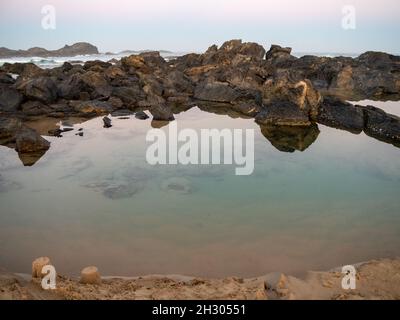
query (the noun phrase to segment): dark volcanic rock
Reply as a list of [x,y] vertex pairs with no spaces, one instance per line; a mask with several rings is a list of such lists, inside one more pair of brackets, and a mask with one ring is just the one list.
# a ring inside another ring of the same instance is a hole
[[0,84],[9,84],[7,85],[13,84],[15,83],[15,79],[9,74],[3,71],[0,71]]
[[365,99],[384,100],[389,99],[397,101],[400,97],[400,57],[378,52],[367,52],[355,59],[347,57],[338,57],[332,58],[322,57],[306,56],[293,61],[285,67],[296,73],[301,77],[310,79],[317,89],[326,95],[334,95],[346,100],[360,100]]
[[[284,126],[309,127],[316,122],[357,133],[363,130],[370,135],[395,144],[397,137],[397,121],[394,117],[371,108],[363,108],[340,101],[361,99],[400,99],[400,57],[378,52],[368,52],[355,59],[347,57],[332,58],[309,56],[298,58],[291,55],[291,49],[273,45],[267,53],[263,47],[255,43],[244,43],[240,40],[230,40],[219,47],[211,46],[204,54],[190,54],[165,61],[158,52],[147,52],[126,57],[112,63],[95,60],[79,65],[68,63],[54,69],[41,69],[33,64],[4,64],[0,69],[0,113],[27,120],[31,117],[46,116],[59,118],[76,116],[91,117],[108,114],[126,116],[119,110],[129,110],[129,113],[147,109],[153,116],[152,126],[162,126],[174,119],[174,115],[197,105],[200,109],[220,114],[226,114],[232,117],[255,118],[260,125],[269,127],[267,136],[276,137],[282,132],[301,141],[302,134],[295,134],[290,130],[276,129]],[[65,55],[87,50],[91,52],[98,51],[85,44],[62,48]],[[284,149],[301,150],[300,143],[295,144],[276,142]],[[46,54],[45,49],[33,48],[30,53]],[[19,75],[15,81],[8,73],[14,73]],[[146,118],[145,114],[138,113],[135,117]]]
[[4,144],[15,141],[15,139],[17,132],[21,130],[22,126],[22,122],[18,119],[14,118],[4,117],[0,116],[0,144]]
[[223,102],[230,103],[234,101],[240,97],[240,93],[233,88],[227,83],[217,82],[212,83],[204,83],[197,85],[194,94],[194,98],[205,101],[216,102]]
[[16,63],[12,64],[10,63],[4,63],[0,70],[2,70],[8,73],[16,74],[22,77],[29,78],[30,78],[44,74],[44,70],[32,63]]
[[18,110],[23,99],[23,96],[14,88],[8,85],[2,84],[0,84],[0,113],[3,112],[15,112]]
[[175,120],[174,116],[172,112],[169,107],[165,106],[154,106],[150,108],[149,107],[149,112],[152,114],[153,118],[153,120],[158,121],[171,121]]
[[349,131],[355,133],[361,133],[364,127],[364,114],[363,109],[346,102],[333,98],[325,98],[323,103],[321,104],[318,115],[317,120],[320,123],[332,127]]
[[266,60],[274,66],[280,68],[287,67],[291,66],[291,63],[298,59],[297,58],[291,55],[292,48],[284,48],[278,45],[272,45],[270,49],[266,54]]
[[42,102],[46,104],[47,103],[51,103],[56,101],[58,96],[57,91],[58,93],[57,87],[55,82],[52,78],[46,77],[39,77],[34,79],[28,80],[18,84],[17,89],[20,90],[27,99],[37,100]]
[[111,120],[110,118],[106,117],[104,117],[103,120],[104,125],[103,126],[104,128],[108,128],[112,127]]
[[28,101],[21,105],[22,112],[26,115],[31,116],[35,116],[46,115],[50,114],[53,110],[50,106],[46,105],[39,101]]
[[94,60],[92,61],[88,61],[84,63],[83,69],[87,70],[98,71],[104,71],[104,69],[105,69],[112,66],[112,64],[110,63],[99,60]]
[[111,96],[112,89],[102,74],[98,72],[92,71],[88,71],[82,74],[79,73],[71,75],[70,77],[64,80],[59,84],[58,90],[60,98],[69,99],[81,99],[81,92],[87,92],[90,96],[91,99],[95,99],[107,97]]
[[128,87],[122,86],[124,87],[114,87],[112,91],[112,95],[121,99],[124,104],[128,107],[132,106],[133,108],[138,102],[138,101],[142,100],[146,98],[146,96],[143,90],[137,85],[133,85],[133,86]]
[[297,105],[291,102],[276,102],[276,103],[266,106],[265,109],[256,116],[256,122],[261,125],[291,126],[310,126],[311,124],[310,120],[307,114],[302,111]]
[[284,58],[291,56],[291,53],[292,49],[288,47],[284,48],[278,45],[272,45],[270,49],[266,54],[266,60],[279,58],[282,57],[286,57]]
[[400,118],[394,115],[388,114],[382,110],[372,106],[365,107],[361,107],[364,111],[365,123],[364,132],[368,135],[377,139],[394,145],[400,148]]
[[108,114],[108,113],[112,112],[112,106],[107,102],[99,101],[95,100],[93,101],[75,101],[70,103],[74,110],[74,111],[83,116],[91,116]]

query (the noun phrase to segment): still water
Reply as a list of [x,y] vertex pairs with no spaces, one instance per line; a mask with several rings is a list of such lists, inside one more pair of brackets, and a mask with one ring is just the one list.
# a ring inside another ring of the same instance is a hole
[[[96,265],[104,275],[182,274],[211,277],[236,276],[250,277],[278,271],[299,275],[308,270],[320,270],[377,258],[400,256],[400,149],[362,134],[356,135],[320,125],[305,132],[285,133],[262,129],[251,119],[243,119],[210,113],[194,108],[175,116],[179,128],[204,128],[253,128],[255,132],[255,170],[251,176],[236,176],[234,166],[215,165],[199,166],[169,165],[150,166],[146,161],[146,134],[151,127],[151,120],[113,118],[113,128],[104,129],[101,117],[80,123],[73,119],[75,131],[64,133],[62,138],[46,137],[52,143],[49,151],[32,166],[24,167],[14,150],[0,146],[0,266],[14,272],[30,272],[31,261],[38,256],[49,256],[59,273],[75,275],[86,265]],[[400,114],[399,102],[374,103],[389,112]],[[29,124],[44,132],[56,124],[56,119]],[[83,137],[75,135],[81,127],[84,133]]]

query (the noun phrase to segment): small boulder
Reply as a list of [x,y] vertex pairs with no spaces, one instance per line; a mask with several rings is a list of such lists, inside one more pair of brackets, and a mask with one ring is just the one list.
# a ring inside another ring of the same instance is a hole
[[364,110],[365,122],[364,132],[368,135],[377,139],[384,142],[390,143],[400,148],[400,117],[394,115],[388,114],[382,110],[378,108],[371,106],[367,106],[365,107],[360,107]]
[[104,117],[103,120],[104,125],[103,126],[104,128],[108,128],[112,127],[111,120],[110,118],[106,117]]
[[153,120],[160,121],[171,121],[175,120],[174,116],[170,108],[167,106],[153,105],[149,110],[149,111],[153,116]]
[[140,120],[145,120],[149,118],[149,117],[145,112],[141,111],[135,113],[135,118],[136,118]]
[[93,266],[88,266],[90,267],[85,267],[81,272],[80,282],[83,284],[101,284],[101,277],[97,267]]
[[51,264],[50,259],[51,258],[45,257],[39,257],[32,262],[32,277],[35,278],[42,278],[46,275],[41,273],[44,266],[49,265]]

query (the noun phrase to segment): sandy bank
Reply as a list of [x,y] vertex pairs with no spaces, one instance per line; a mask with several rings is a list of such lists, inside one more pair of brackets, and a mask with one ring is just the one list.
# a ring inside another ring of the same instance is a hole
[[341,286],[343,275],[340,269],[323,272],[309,272],[304,279],[297,278],[278,273],[269,274],[261,277],[249,279],[234,278],[218,279],[202,279],[175,275],[171,276],[152,275],[144,277],[125,278],[111,277],[103,277],[101,285],[88,285],[80,284],[78,280],[61,276],[57,276],[57,289],[52,291],[45,291],[41,289],[39,280],[24,276],[0,271],[0,299],[105,299],[123,300],[146,299],[234,299],[266,300],[271,299],[320,299],[327,300],[380,299],[400,299],[400,258],[391,260],[387,259],[383,260],[371,261],[357,265],[357,289],[345,291]]

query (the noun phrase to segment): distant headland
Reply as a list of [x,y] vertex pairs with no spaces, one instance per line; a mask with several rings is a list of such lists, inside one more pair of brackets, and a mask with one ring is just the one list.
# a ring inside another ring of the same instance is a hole
[[14,50],[3,47],[0,48],[0,58],[23,57],[70,57],[74,56],[83,55],[98,54],[99,52],[97,47],[89,43],[84,42],[80,42],[72,45],[66,45],[62,48],[55,50],[49,50],[42,48],[38,47],[34,47],[27,50]]

